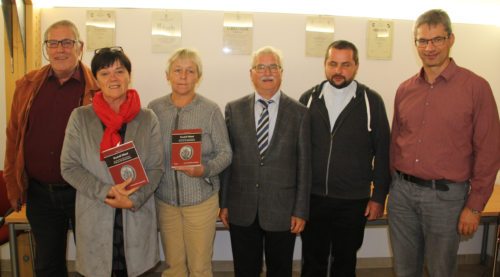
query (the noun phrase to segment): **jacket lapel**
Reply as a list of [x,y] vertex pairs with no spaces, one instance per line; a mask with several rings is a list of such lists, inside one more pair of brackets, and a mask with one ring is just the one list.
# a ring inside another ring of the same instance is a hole
[[134,138],[137,137],[137,133],[139,126],[139,124],[140,120],[135,120],[137,119],[141,116],[141,112],[140,110],[135,119],[134,119],[128,123],[127,123],[124,141],[125,142],[133,140],[130,138]]
[[90,132],[92,135],[92,139],[97,142],[99,146],[104,133],[104,126],[99,118],[92,109],[91,115],[93,115],[90,120],[90,125],[89,127],[94,131]]
[[[289,118],[290,117],[286,116],[288,109],[288,105],[290,104],[290,100],[288,96],[286,96],[282,91],[279,102],[279,103],[277,116],[273,132],[273,135],[269,143],[269,145],[267,151],[268,153],[272,153],[273,149],[273,148],[277,147],[274,145],[279,144],[279,134],[283,132],[282,130],[287,127]],[[264,156],[267,157],[268,155]]]
[[258,149],[257,138],[256,128],[255,115],[255,94],[253,93],[248,96],[246,106],[245,104],[245,109],[242,113],[243,126],[248,126],[248,128],[247,132],[249,133],[250,139],[249,143],[250,143],[255,146],[254,147],[255,151],[254,151],[256,159],[260,159],[260,153]]

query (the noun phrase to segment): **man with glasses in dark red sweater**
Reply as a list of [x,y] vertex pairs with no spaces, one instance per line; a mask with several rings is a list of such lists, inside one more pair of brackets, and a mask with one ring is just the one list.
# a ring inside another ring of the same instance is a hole
[[26,202],[26,212],[35,240],[35,269],[37,277],[52,276],[67,276],[66,260],[67,234],[69,227],[75,229],[75,190],[62,178],[60,168],[60,155],[68,118],[73,109],[91,102],[91,94],[97,87],[90,69],[80,62],[84,45],[74,24],[66,19],[51,25],[44,34],[43,52],[50,64],[30,72],[17,81],[7,131],[4,175],[10,203],[14,209],[19,210],[22,203]]

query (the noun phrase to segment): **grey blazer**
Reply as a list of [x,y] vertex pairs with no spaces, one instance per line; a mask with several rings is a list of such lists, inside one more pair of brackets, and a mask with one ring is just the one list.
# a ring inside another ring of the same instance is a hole
[[[86,276],[111,276],[113,240],[113,229],[115,209],[104,203],[108,190],[114,183],[104,162],[100,160],[99,152],[101,139],[104,131],[102,123],[95,113],[91,105],[74,109],[71,115],[67,127],[61,157],[61,171],[64,179],[77,190],[76,199],[76,265],[77,271]],[[150,183],[141,188],[130,197],[134,204],[134,210],[123,209],[123,221],[125,240],[125,248],[127,267],[129,276],[138,276],[154,266],[159,260],[159,255],[156,216],[153,193],[156,189],[163,173],[163,158],[164,152],[159,129],[159,124],[155,115],[151,110],[143,108],[135,118],[127,124],[124,141],[134,141],[136,148],[146,170]]]
[[310,151],[310,119],[306,107],[282,93],[281,94],[274,133],[264,159],[260,160],[256,136],[254,110],[254,93],[227,104],[225,111],[226,122],[233,152],[233,160],[229,168],[224,172],[221,198],[223,198],[222,207],[228,208],[229,222],[236,225],[245,226],[252,224],[258,214],[260,226],[266,231],[285,231],[290,229],[291,221],[291,215],[308,220],[311,178]]

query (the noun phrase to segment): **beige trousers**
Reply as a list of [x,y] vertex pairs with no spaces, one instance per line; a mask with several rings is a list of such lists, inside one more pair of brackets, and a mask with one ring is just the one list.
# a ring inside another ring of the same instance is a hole
[[219,199],[218,194],[215,194],[207,200],[197,205],[184,207],[178,207],[172,206],[158,199],[156,201],[158,221],[166,263],[169,267],[162,273],[162,277],[212,277],[212,266],[213,246],[216,228],[215,226],[218,213],[219,203]]

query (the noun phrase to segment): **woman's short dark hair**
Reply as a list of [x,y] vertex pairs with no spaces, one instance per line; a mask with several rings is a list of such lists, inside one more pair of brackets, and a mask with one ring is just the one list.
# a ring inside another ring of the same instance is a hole
[[112,66],[118,60],[127,70],[130,75],[131,73],[131,63],[128,57],[126,56],[121,47],[107,47],[95,50],[95,54],[91,62],[91,69],[94,77],[96,78],[96,75],[99,70],[105,68]]

